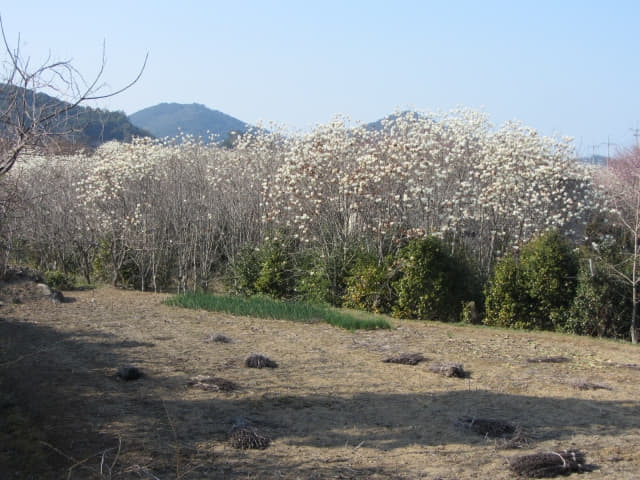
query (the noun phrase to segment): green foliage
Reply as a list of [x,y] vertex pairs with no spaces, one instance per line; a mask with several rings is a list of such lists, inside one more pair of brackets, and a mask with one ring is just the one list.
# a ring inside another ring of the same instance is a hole
[[486,315],[484,324],[506,327],[549,330],[562,329],[568,317],[568,311],[573,301],[576,289],[578,266],[577,257],[566,240],[555,230],[536,237],[523,248],[519,258],[508,256],[504,258],[497,264],[486,294]]
[[392,283],[397,296],[397,302],[393,309],[393,314],[398,317],[458,322],[461,318],[463,303],[478,298],[477,281],[471,269],[463,258],[451,255],[443,242],[433,236],[422,239],[413,240],[399,251],[396,264],[401,273],[399,278]]
[[397,295],[391,283],[397,278],[397,273],[393,266],[393,259],[389,256],[384,263],[379,264],[376,257],[372,255],[367,257],[363,256],[352,269],[346,281],[346,292],[343,298],[343,306],[376,313],[390,313],[396,301]]
[[261,318],[271,318],[305,322],[324,321],[332,325],[352,330],[359,329],[371,329],[390,328],[390,324],[383,318],[374,316],[357,316],[334,309],[301,302],[286,302],[278,301],[268,297],[260,296],[249,297],[214,295],[206,293],[197,293],[189,292],[168,298],[164,303],[185,308],[200,309]]
[[318,266],[318,271],[325,277],[326,293],[328,303],[334,306],[342,306],[342,302],[347,288],[347,280],[353,267],[357,265],[363,255],[366,255],[358,244],[346,242],[329,247],[327,242],[323,248],[319,250],[315,257],[315,261]]
[[70,290],[74,288],[75,284],[75,279],[72,275],[68,274],[58,271],[47,271],[44,275],[45,281],[49,287],[59,290]]
[[523,278],[518,260],[514,256],[510,255],[501,259],[495,267],[494,272],[486,293],[485,306],[486,317],[483,322],[488,325],[504,327],[525,328],[529,327],[527,321],[529,317],[529,310],[532,300],[528,295],[525,282]]
[[300,255],[300,261],[296,268],[296,298],[308,302],[319,304],[335,304],[332,300],[331,288],[330,281],[323,262],[317,249],[310,249]]
[[291,245],[286,242],[274,241],[264,242],[261,248],[260,255],[260,269],[254,285],[257,293],[268,295],[274,298],[291,298],[294,293],[295,284]]
[[293,298],[295,291],[295,282],[293,256],[294,250],[292,243],[288,241],[270,240],[264,242],[257,248],[243,250],[238,258],[233,272],[235,280],[236,292],[247,295],[258,294],[268,295],[273,298]]
[[610,274],[595,262],[589,263],[586,258],[582,263],[578,277],[578,284],[576,294],[570,310],[569,318],[564,326],[563,330],[570,333],[604,337],[628,337],[629,333],[628,328],[632,310],[632,301],[628,292],[631,287],[619,278]]
[[245,247],[238,256],[232,268],[231,276],[232,280],[231,288],[234,292],[244,295],[251,295],[257,293],[255,286],[256,281],[260,273],[261,266],[260,263],[259,251],[252,247]]

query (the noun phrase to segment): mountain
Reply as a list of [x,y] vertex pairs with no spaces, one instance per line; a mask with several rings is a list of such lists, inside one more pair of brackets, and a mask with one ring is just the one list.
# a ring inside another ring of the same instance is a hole
[[394,125],[397,119],[407,116],[411,116],[415,118],[423,117],[424,115],[418,112],[407,110],[404,111],[393,113],[375,121],[368,123],[364,125],[366,129],[371,130],[378,131],[384,129],[383,124],[388,122],[392,125]]
[[[83,106],[77,106],[41,125],[50,133],[62,135],[70,144],[85,145],[96,147],[105,142],[112,140],[128,142],[135,136],[150,137],[151,133],[133,125],[124,112],[99,109]],[[52,112],[63,112],[70,104],[44,93],[35,93],[12,85],[0,84],[0,111],[5,112],[12,111],[11,115],[3,115],[0,119],[0,135],[12,134],[10,124],[15,121],[20,113],[18,107],[12,108],[8,106],[17,104],[13,101],[16,97],[23,98],[29,110],[42,112],[39,118],[43,118]]]
[[216,135],[221,143],[229,137],[231,132],[244,132],[251,128],[248,124],[222,112],[210,109],[203,105],[195,103],[191,104],[167,103],[162,103],[144,109],[130,115],[129,119],[134,125],[149,131],[155,136],[160,138],[177,136],[180,132],[192,135],[196,138],[200,137],[207,143],[211,134]]

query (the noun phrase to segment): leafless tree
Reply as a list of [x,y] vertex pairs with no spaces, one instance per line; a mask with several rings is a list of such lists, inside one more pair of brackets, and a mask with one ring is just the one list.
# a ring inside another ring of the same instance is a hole
[[640,148],[636,146],[621,151],[611,159],[606,167],[598,172],[598,179],[609,206],[614,222],[624,230],[630,239],[628,248],[619,248],[622,259],[620,263],[607,262],[607,266],[630,287],[632,300],[632,313],[630,329],[632,343],[637,344],[640,333],[637,318],[637,311],[640,300],[640,156]]
[[8,40],[0,16],[0,30],[6,57],[3,62],[4,71],[0,80],[0,176],[6,174],[26,150],[49,145],[57,140],[65,139],[74,130],[72,121],[77,115],[79,106],[87,102],[113,97],[133,86],[140,78],[146,66],[148,53],[140,70],[134,79],[122,88],[116,90],[104,91],[102,80],[106,64],[104,44],[102,54],[102,61],[99,70],[92,80],[86,81],[82,75],[69,60],[56,61],[50,55],[41,63],[33,65],[30,58],[24,55],[20,48],[20,37],[14,47]]

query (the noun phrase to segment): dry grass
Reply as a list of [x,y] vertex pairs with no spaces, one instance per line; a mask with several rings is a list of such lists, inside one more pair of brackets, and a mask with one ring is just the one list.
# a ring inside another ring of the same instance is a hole
[[[57,304],[47,300],[0,306],[0,478],[36,478],[44,480],[99,478],[123,480],[146,478],[197,480],[201,478],[248,479],[402,479],[511,480],[515,475],[505,463],[502,438],[487,440],[482,434],[455,426],[461,416],[504,420],[524,427],[536,447],[522,446],[522,455],[579,447],[598,468],[584,476],[585,480],[638,479],[640,435],[637,369],[611,366],[640,363],[640,349],[629,344],[538,332],[520,332],[411,321],[394,321],[395,329],[351,332],[322,323],[308,324],[216,314],[162,305],[163,295],[105,289],[68,293],[77,301]],[[380,361],[401,352],[421,352],[431,359],[453,360],[474,373],[466,380],[434,374],[424,361],[410,368]],[[248,418],[256,433],[271,440],[267,449],[238,449],[231,446],[232,418]],[[243,386],[228,392],[186,386],[202,373]],[[244,361],[251,352],[266,352],[281,365],[276,369],[245,368]],[[134,365],[147,375],[139,381],[118,381],[113,375],[117,365]],[[597,383],[604,380],[611,389],[581,390],[566,380],[575,378]],[[566,356],[571,363],[528,363],[527,358]],[[222,332],[234,342],[211,344],[203,340],[214,332]],[[90,472],[98,472],[103,463],[103,478]]]

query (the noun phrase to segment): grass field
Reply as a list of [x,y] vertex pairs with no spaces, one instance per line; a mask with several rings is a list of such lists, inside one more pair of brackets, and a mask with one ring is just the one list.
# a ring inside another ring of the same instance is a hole
[[[392,320],[392,329],[348,330],[320,322],[298,322],[233,315],[164,305],[167,296],[102,288],[90,291],[67,292],[74,302],[55,304],[48,300],[32,300],[0,306],[0,478],[39,479],[203,479],[486,479],[503,480],[515,478],[508,466],[509,458],[529,453],[579,449],[595,469],[578,477],[585,479],[639,479],[640,463],[640,349],[624,343],[554,334]],[[502,438],[491,438],[465,427],[464,418],[497,419],[520,427],[530,442],[512,450]],[[265,449],[236,449],[230,441],[233,426],[244,421],[270,442]],[[459,362],[469,374],[466,378],[446,377],[433,372],[431,366],[438,362]],[[246,368],[245,358],[259,353],[278,363],[278,368]],[[134,381],[119,380],[116,373],[123,364],[139,367],[144,377]],[[414,366],[382,361],[403,354],[420,353],[425,359]],[[214,341],[223,335],[229,342]]]

